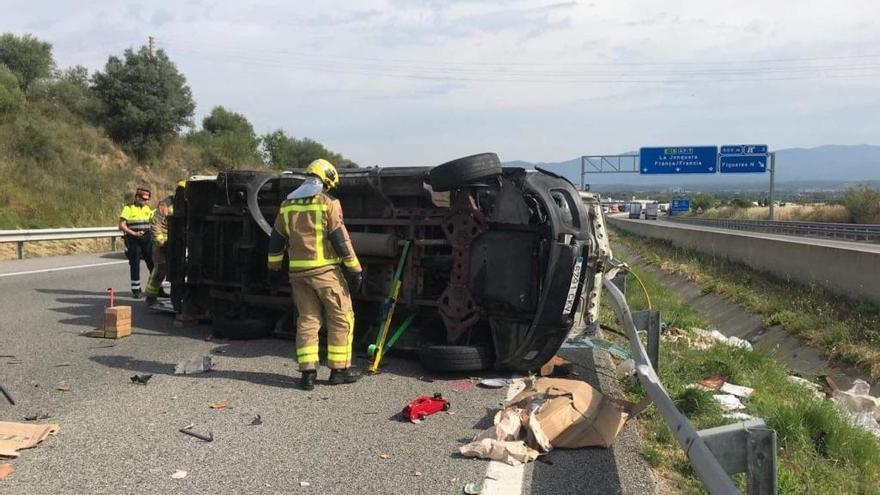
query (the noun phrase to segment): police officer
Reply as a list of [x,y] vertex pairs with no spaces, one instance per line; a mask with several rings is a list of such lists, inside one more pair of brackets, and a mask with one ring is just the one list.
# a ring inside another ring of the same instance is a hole
[[167,255],[165,246],[168,239],[168,218],[173,212],[173,198],[169,196],[160,201],[151,221],[152,249],[152,255],[154,263],[154,267],[150,274],[145,290],[146,300],[146,305],[151,306],[157,302],[157,298],[160,293],[161,285],[167,274]]
[[343,221],[342,209],[339,201],[325,192],[338,184],[339,178],[335,167],[323,158],[312,162],[306,169],[308,176],[301,186],[292,192],[282,204],[270,237],[268,264],[270,270],[280,272],[286,246],[293,300],[298,311],[296,349],[301,376],[300,389],[314,390],[319,358],[319,332],[324,314],[327,331],[327,365],[331,369],[329,384],[355,383],[362,375],[351,367],[354,317],[349,290],[358,291],[362,281],[362,269],[353,249],[349,235]]
[[121,212],[118,227],[124,233],[125,251],[129,262],[131,287],[132,296],[137,299],[141,298],[140,262],[142,258],[151,272],[153,268],[152,245],[150,228],[153,215],[153,211],[148,204],[151,194],[148,189],[140,187],[136,191],[134,201],[125,205]]

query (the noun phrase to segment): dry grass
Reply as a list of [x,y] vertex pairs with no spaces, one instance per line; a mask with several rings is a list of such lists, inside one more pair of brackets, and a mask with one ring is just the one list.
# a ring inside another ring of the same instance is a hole
[[[819,222],[848,223],[852,221],[849,211],[842,205],[787,205],[783,207],[775,207],[774,212],[775,221],[804,221]],[[769,207],[759,207],[741,208],[728,206],[710,209],[702,215],[706,217],[717,218],[752,220],[767,220],[769,212]]]
[[[85,253],[100,253],[110,251],[110,240],[106,238],[101,239],[80,239],[65,241],[51,241],[29,242],[25,243],[25,257],[31,258],[55,256]],[[8,260],[17,259],[17,247],[16,243],[0,243],[0,260]],[[123,244],[122,240],[117,240],[116,246],[118,251],[122,250]]]

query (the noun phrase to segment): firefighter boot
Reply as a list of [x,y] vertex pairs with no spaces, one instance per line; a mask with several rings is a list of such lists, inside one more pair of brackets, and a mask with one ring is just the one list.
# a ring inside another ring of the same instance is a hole
[[357,381],[362,377],[361,373],[353,368],[349,367],[350,368],[338,369],[332,369],[330,374],[329,381],[329,385],[349,384]]
[[317,372],[318,371],[314,370],[301,371],[301,377],[299,381],[299,388],[303,390],[308,391],[314,390],[316,380]]

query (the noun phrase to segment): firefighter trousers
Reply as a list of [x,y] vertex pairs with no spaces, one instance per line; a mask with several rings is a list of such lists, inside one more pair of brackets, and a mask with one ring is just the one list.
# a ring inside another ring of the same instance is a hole
[[314,274],[291,274],[292,296],[298,312],[296,346],[298,363],[301,371],[315,370],[319,361],[319,331],[322,325],[322,319],[327,332],[327,366],[332,369],[342,369],[350,367],[352,358],[352,346],[354,323],[354,315],[349,290],[340,266],[336,265],[327,270]]
[[124,238],[125,246],[125,253],[128,259],[130,270],[130,274],[131,288],[133,292],[141,292],[140,269],[141,259],[146,263],[148,271],[152,271],[154,267],[152,253],[152,239],[148,232],[142,237],[138,238],[126,235]]
[[154,266],[150,273],[144,292],[146,296],[153,297],[157,297],[160,293],[161,285],[167,274],[167,261],[165,253],[165,246],[153,245],[153,258]]

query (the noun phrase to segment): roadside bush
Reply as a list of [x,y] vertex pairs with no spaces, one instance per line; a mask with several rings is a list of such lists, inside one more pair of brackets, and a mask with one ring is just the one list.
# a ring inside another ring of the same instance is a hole
[[866,186],[847,189],[843,199],[843,204],[852,216],[852,220],[856,223],[880,223],[880,191],[871,188]]
[[15,115],[25,103],[25,97],[21,90],[16,76],[6,65],[0,64],[0,119],[9,119]]

